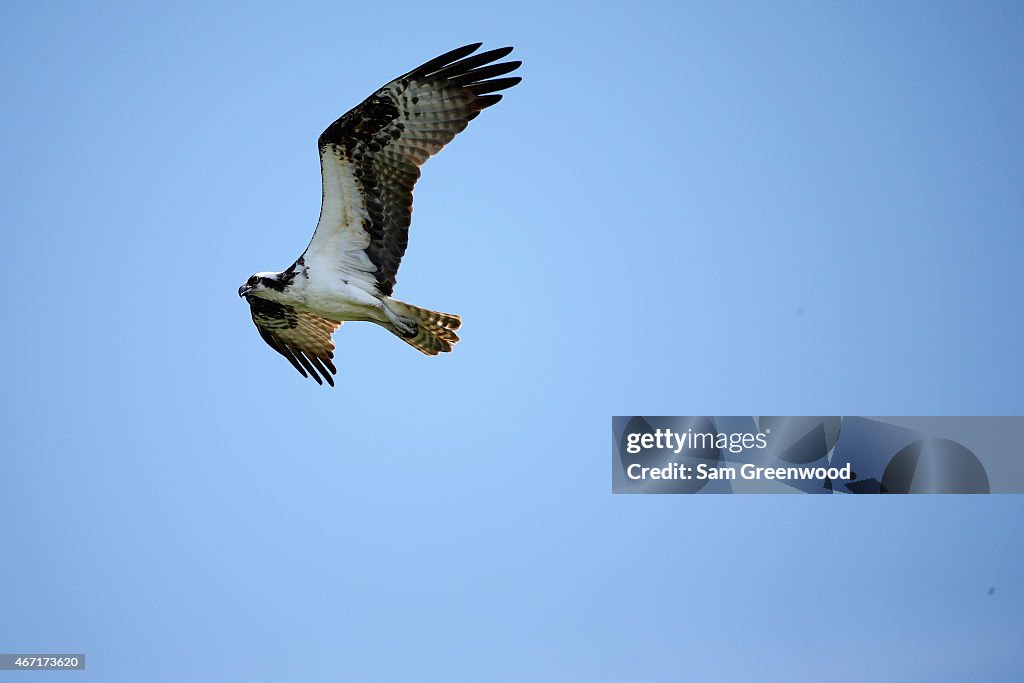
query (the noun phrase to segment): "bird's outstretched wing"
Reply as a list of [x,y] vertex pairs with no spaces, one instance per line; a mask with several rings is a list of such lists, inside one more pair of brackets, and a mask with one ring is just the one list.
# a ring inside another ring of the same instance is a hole
[[473,54],[482,44],[476,43],[445,53],[383,86],[359,105],[330,125],[318,139],[324,192],[319,223],[303,259],[317,271],[333,272],[378,294],[391,295],[395,284],[396,273],[407,246],[414,186],[420,174],[420,166],[456,136],[482,110],[498,102],[502,96],[495,93],[518,84],[520,77],[499,78],[521,66],[521,61],[497,62],[513,50],[509,47]]
[[253,296],[246,296],[251,308],[251,315],[260,335],[268,345],[282,355],[305,377],[311,376],[319,384],[323,384],[321,376],[333,387],[334,383],[332,375],[337,373],[333,360],[334,345],[331,336],[342,323],[325,319],[284,304]]

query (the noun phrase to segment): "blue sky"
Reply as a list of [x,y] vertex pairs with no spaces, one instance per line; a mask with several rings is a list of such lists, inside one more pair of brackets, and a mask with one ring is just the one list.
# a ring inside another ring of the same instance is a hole
[[[0,12],[1,158],[0,246],[5,276],[0,504],[6,539],[0,585],[0,651],[85,651],[84,680],[608,681],[747,680],[1010,680],[1024,665],[1014,633],[1024,631],[1020,496],[887,498],[611,496],[610,415],[1021,414],[1024,232],[1024,9],[1019,3],[548,3],[270,4],[7,3]],[[315,139],[325,126],[384,82],[443,51],[476,40],[515,47],[524,81],[425,167],[397,297],[464,316],[463,342],[448,356],[428,360],[377,327],[348,323],[337,333],[338,388],[329,391],[303,379],[259,339],[236,289],[252,272],[285,268],[307,244],[321,201]]]

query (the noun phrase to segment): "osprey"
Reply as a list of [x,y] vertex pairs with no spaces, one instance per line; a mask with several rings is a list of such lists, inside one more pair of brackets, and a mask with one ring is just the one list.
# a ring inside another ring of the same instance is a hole
[[389,82],[328,127],[318,139],[323,191],[320,218],[308,247],[292,265],[280,272],[259,272],[249,278],[237,291],[250,305],[252,318],[262,339],[305,376],[334,386],[333,334],[344,321],[368,321],[380,325],[426,355],[452,351],[462,319],[456,315],[423,309],[392,298],[397,270],[407,247],[414,185],[420,174],[419,167],[455,137],[480,111],[498,102],[502,96],[495,93],[520,83],[520,77],[498,78],[520,67],[521,61],[493,63],[511,53],[511,46],[475,54],[481,42],[450,51]]

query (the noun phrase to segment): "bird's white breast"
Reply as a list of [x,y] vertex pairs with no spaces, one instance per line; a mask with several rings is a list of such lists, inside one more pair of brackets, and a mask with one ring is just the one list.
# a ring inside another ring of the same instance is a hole
[[325,318],[337,320],[387,320],[382,310],[382,301],[375,293],[368,291],[362,283],[353,282],[341,273],[334,271],[317,273],[317,269],[311,266],[307,270],[307,277],[295,280],[295,294],[302,299],[304,306],[312,312]]

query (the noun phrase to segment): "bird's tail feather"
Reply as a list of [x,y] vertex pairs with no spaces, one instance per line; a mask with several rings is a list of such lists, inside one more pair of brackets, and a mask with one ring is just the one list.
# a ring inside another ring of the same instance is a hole
[[461,318],[457,315],[433,311],[417,307],[391,298],[387,304],[394,313],[417,324],[415,334],[407,334],[394,324],[384,325],[393,333],[404,341],[425,354],[433,356],[445,352],[450,352],[459,339],[455,331],[461,326]]

